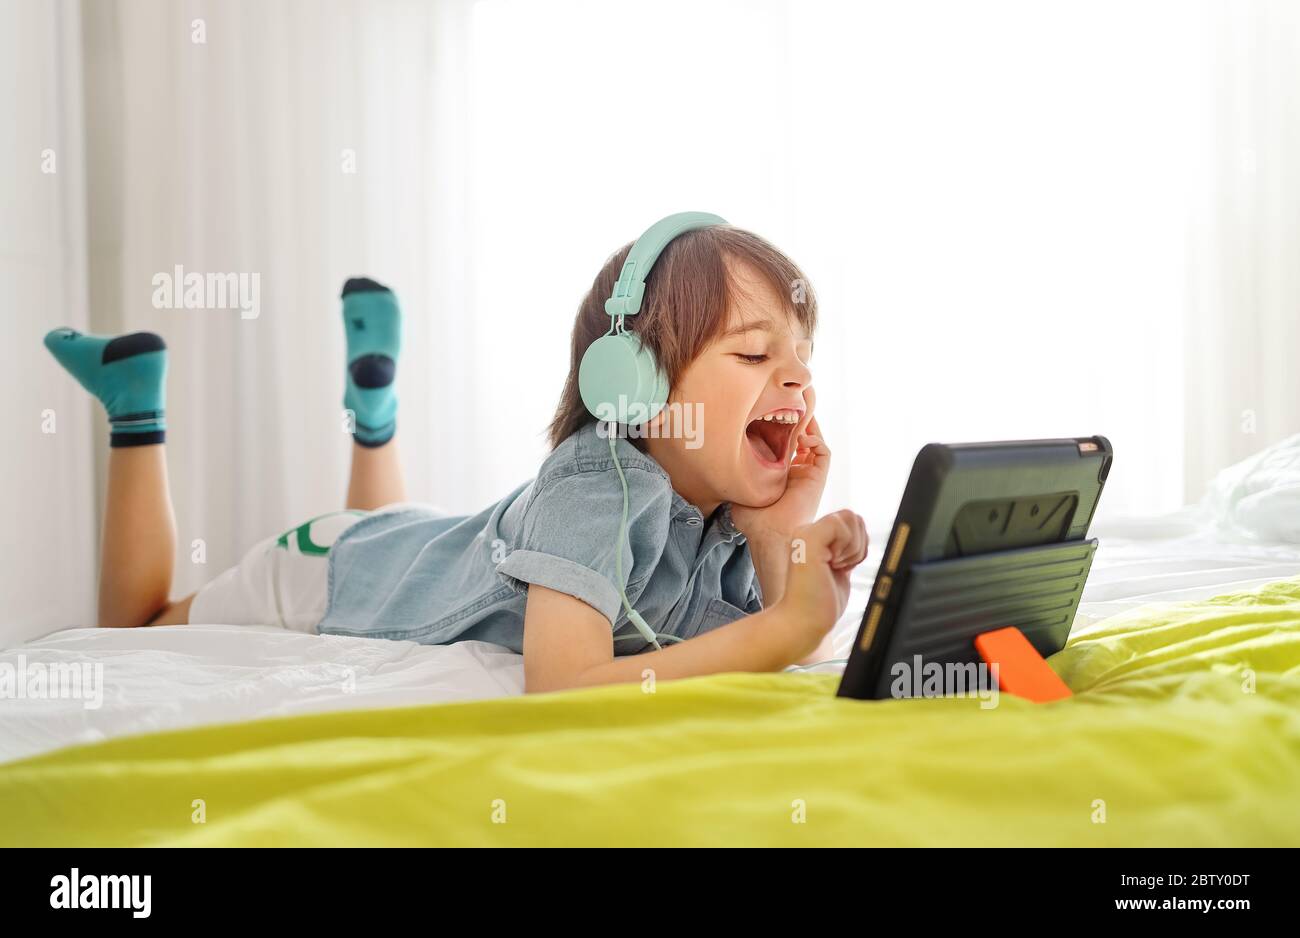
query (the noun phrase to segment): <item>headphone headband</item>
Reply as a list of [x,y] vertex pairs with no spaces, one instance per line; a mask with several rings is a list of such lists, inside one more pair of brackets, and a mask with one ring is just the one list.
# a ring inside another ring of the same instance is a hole
[[698,228],[729,224],[724,218],[710,213],[698,212],[683,212],[668,216],[655,223],[638,238],[630,251],[610,296],[605,302],[605,312],[612,317],[634,315],[639,312],[645,288],[645,281],[657,259],[668,243],[684,232]]
[[610,331],[587,347],[579,366],[579,391],[585,406],[598,420],[611,420],[630,425],[643,424],[654,418],[666,404],[670,390],[668,380],[651,350],[642,344],[638,335],[623,328],[623,317],[639,313],[645,289],[645,280],[661,252],[672,239],[689,230],[728,223],[721,216],[698,212],[684,212],[668,216],[652,225],[632,246],[611,295],[605,302],[605,311],[611,318]]

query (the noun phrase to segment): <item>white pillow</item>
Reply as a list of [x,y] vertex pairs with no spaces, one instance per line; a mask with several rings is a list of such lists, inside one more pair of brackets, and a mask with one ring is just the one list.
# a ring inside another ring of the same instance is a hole
[[1215,521],[1225,528],[1263,540],[1300,543],[1300,433],[1274,445],[1219,473],[1211,482],[1204,501]]

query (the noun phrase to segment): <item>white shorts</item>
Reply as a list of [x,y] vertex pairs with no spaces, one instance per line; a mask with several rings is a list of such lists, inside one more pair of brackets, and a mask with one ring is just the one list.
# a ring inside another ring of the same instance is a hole
[[328,599],[328,550],[345,530],[373,512],[346,510],[323,515],[277,537],[268,538],[252,547],[237,565],[227,570],[201,588],[192,601],[188,618],[189,623],[248,625],[277,625],[291,630],[314,633],[325,612]]

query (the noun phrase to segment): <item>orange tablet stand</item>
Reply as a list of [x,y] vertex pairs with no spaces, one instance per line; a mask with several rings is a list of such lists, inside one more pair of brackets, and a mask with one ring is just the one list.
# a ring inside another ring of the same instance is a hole
[[997,666],[999,690],[1040,703],[1072,697],[1072,691],[1052,669],[1019,629],[1014,626],[982,633],[973,640],[977,650],[987,664]]

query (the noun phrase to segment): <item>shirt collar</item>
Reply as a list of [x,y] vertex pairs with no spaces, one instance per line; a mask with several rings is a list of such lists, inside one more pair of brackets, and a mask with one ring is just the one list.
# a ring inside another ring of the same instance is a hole
[[[731,503],[723,501],[710,517],[704,533],[706,538],[712,535],[714,540],[719,541],[744,543],[745,535],[736,528],[732,516]],[[703,526],[706,522],[699,508],[688,502],[674,490],[673,497],[673,519],[694,526]]]
[[672,520],[681,521],[691,525],[702,525],[704,521],[702,514],[698,508],[689,502],[674,489],[672,493]]
[[732,515],[732,506],[730,502],[724,502],[719,507],[715,515],[718,527],[721,532],[729,537],[737,537],[743,540],[745,536],[736,528]]
[[[711,517],[710,529],[716,528],[719,540],[744,542],[744,536],[735,526],[731,512],[731,502],[722,502]],[[672,520],[679,521],[691,526],[705,526],[705,520],[699,508],[689,502],[674,489],[672,489]],[[649,453],[638,450],[629,443],[630,447],[636,455],[671,483],[671,478],[663,467]],[[585,427],[594,434],[596,425],[593,421]]]

